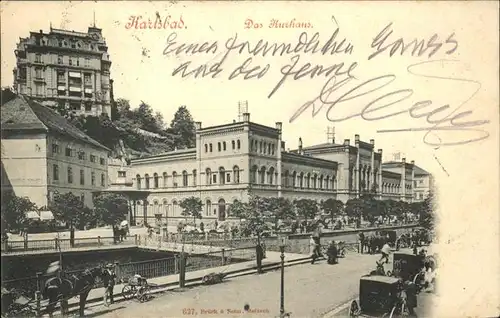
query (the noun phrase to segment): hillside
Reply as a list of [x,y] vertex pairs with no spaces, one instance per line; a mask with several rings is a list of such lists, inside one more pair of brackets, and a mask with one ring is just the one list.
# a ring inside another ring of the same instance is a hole
[[[106,115],[96,116],[76,116],[67,109],[56,109],[60,114],[65,117],[73,124],[92,138],[111,149],[113,158],[124,158],[138,157],[191,147],[195,146],[195,125],[191,115],[185,106],[179,106],[168,126],[161,113],[155,112],[151,106],[143,102],[136,108],[131,108],[129,101],[125,99],[119,99],[114,102],[112,113],[112,120]],[[9,88],[2,88],[1,104],[16,96]]]

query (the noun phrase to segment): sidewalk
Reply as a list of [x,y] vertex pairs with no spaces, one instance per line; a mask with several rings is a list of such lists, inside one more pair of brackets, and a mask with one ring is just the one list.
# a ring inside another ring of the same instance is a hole
[[[256,268],[256,260],[228,265],[189,272],[186,272],[186,286],[197,284],[203,276],[213,272],[224,272],[228,274],[228,277],[234,277],[255,272]],[[152,293],[180,287],[179,286],[179,274],[147,279],[149,283],[156,285],[152,289]],[[301,254],[285,253],[285,266],[290,266],[310,261],[310,257],[306,255]],[[268,251],[265,258],[262,262],[263,267],[268,270],[274,266],[279,265],[281,261],[279,252]],[[95,288],[90,291],[87,299],[87,303],[102,302],[104,290],[104,288]],[[125,284],[121,283],[114,286],[115,301],[122,299],[121,293]],[[79,297],[74,297],[68,301],[69,307],[78,306]],[[43,307],[46,301],[42,301]]]

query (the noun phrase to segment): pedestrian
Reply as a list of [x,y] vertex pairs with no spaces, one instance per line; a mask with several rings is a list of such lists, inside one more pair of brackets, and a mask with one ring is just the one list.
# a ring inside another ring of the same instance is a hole
[[385,258],[385,263],[388,263],[389,261],[390,245],[389,247],[388,243],[385,243],[382,248],[381,251],[382,256],[380,260],[378,261],[382,262]]
[[[112,264],[108,264],[105,269],[104,272],[103,278],[104,292],[103,302],[105,307],[107,307],[114,302],[113,297],[113,291],[115,283],[116,277],[116,275],[114,271],[114,267]],[[108,304],[108,300],[109,298],[109,302]]]
[[310,237],[310,250],[312,261],[311,259],[311,264],[314,264],[315,261],[318,256],[317,251],[317,243],[312,234]]
[[338,250],[335,241],[331,241],[328,248],[327,252],[328,258],[328,264],[336,264],[338,263],[337,259],[338,255]]
[[363,232],[360,231],[358,234],[358,253],[363,254],[364,245],[365,241],[365,237]]
[[258,274],[259,274],[263,273],[262,268],[262,260],[264,257],[264,250],[262,244],[259,242],[256,246],[256,252],[257,270]]

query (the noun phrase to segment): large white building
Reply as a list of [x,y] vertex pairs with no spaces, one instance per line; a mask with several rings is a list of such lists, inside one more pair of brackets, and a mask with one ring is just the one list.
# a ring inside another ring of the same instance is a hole
[[179,150],[132,160],[127,172],[133,185],[134,190],[146,193],[147,199],[134,201],[134,214],[131,222],[166,218],[173,219],[182,219],[179,203],[182,199],[193,196],[200,198],[203,203],[203,218],[223,220],[227,217],[228,206],[237,199],[244,202],[252,195],[268,197],[283,197],[291,199],[309,198],[319,201],[331,198],[346,201],[364,194],[370,193],[379,199],[391,199],[411,202],[414,198],[413,188],[414,162],[406,163],[405,159],[386,170],[382,162],[382,149],[375,150],[375,141],[364,142],[356,135],[352,144],[348,138],[338,145],[333,139],[330,143],[304,147],[299,139],[297,150],[287,151],[282,136],[282,124],[278,121],[273,128],[251,122],[249,113],[244,113],[242,121],[204,128],[200,122],[196,122],[196,148]]

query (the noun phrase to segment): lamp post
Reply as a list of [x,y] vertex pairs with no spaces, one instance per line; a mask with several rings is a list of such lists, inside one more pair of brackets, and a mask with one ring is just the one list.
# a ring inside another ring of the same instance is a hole
[[280,318],[286,317],[284,306],[284,259],[285,257],[284,252],[286,241],[286,237],[284,236],[280,236],[279,239],[279,244],[281,255],[280,254],[281,262],[281,276],[280,297]]

